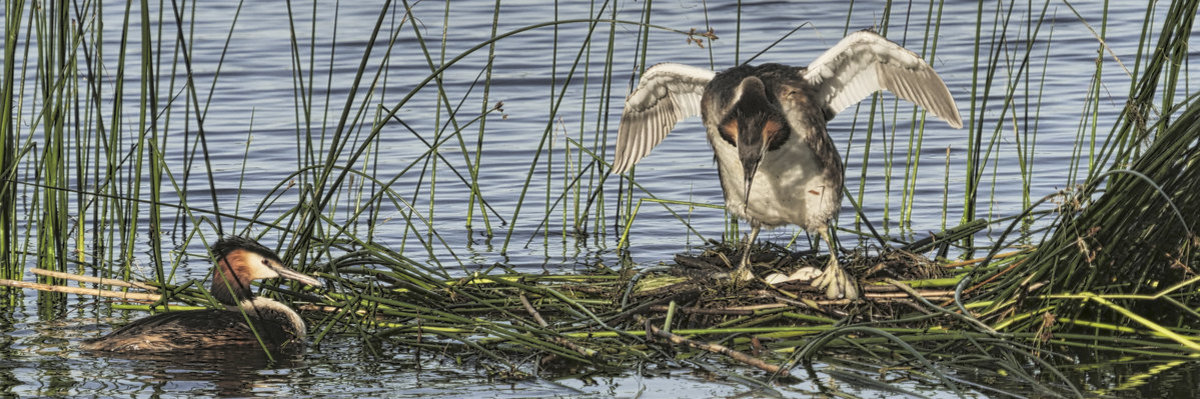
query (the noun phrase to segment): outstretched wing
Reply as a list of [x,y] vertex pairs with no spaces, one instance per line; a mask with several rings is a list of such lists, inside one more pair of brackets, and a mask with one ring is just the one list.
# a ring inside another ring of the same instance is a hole
[[619,124],[617,145],[612,173],[622,174],[635,164],[659,144],[678,122],[688,117],[700,115],[700,104],[705,86],[715,75],[713,71],[674,63],[662,63],[654,66],[645,71],[633,92],[627,97]]
[[878,90],[889,90],[897,96],[921,106],[953,127],[962,128],[962,121],[957,106],[946,85],[929,64],[916,54],[873,32],[865,30],[850,34],[810,64],[804,75],[805,79],[817,87],[819,95],[833,115],[858,102]]

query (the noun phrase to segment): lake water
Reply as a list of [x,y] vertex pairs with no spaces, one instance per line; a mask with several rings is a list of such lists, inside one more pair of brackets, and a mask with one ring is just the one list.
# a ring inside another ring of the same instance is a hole
[[[1106,22],[1099,3],[1077,4],[1079,17],[1062,2],[1052,2],[1040,27],[1031,23],[1043,5],[951,1],[931,9],[941,20],[933,64],[954,95],[969,129],[956,130],[930,118],[917,151],[911,215],[901,213],[911,112],[878,112],[872,138],[865,133],[871,102],[844,111],[829,126],[847,164],[847,189],[861,196],[864,214],[887,234],[906,241],[959,223],[961,210],[943,216],[943,200],[954,210],[964,201],[969,137],[982,129],[988,162],[983,168],[977,218],[1017,215],[1025,206],[1021,187],[1027,180],[1033,200],[1078,183],[1088,164],[1072,167],[1076,152],[1088,153],[1093,110],[1101,143],[1124,103],[1130,80],[1121,67],[1133,69],[1147,3],[1131,1],[1110,3]],[[467,227],[469,188],[457,180],[447,163],[466,175],[467,165],[454,137],[442,152],[446,160],[436,166],[437,189],[430,193],[424,144],[396,122],[383,127],[376,146],[354,166],[384,181],[399,176],[392,188],[409,200],[445,241],[424,252],[397,207],[382,209],[374,238],[417,260],[455,267],[507,262],[523,272],[565,273],[620,262],[612,227],[617,181],[608,180],[602,233],[576,239],[563,232],[573,221],[574,207],[550,209],[549,232],[539,227],[547,207],[565,190],[581,151],[567,140],[582,140],[586,149],[604,131],[612,144],[621,106],[639,66],[637,26],[600,24],[589,40],[585,21],[528,29],[497,41],[487,105],[503,101],[503,110],[487,117],[480,155],[480,191],[493,209],[485,223],[477,206]],[[102,317],[93,298],[72,298],[67,308],[51,314],[38,313],[37,296],[29,292],[0,319],[0,396],[177,396],[536,397],[555,396],[730,397],[753,391],[732,376],[762,378],[752,370],[669,370],[653,374],[499,382],[435,357],[417,357],[396,347],[373,356],[354,338],[334,338],[298,357],[269,365],[253,360],[215,364],[197,360],[97,358],[76,352],[77,343],[144,314],[133,312],[116,319]],[[211,95],[203,120],[222,212],[249,216],[262,207],[261,220],[274,220],[299,201],[295,187],[266,207],[273,189],[309,163],[303,153],[328,154],[330,131],[339,124],[381,6],[380,2],[293,4],[298,57],[294,52],[287,7],[278,1],[245,3],[226,49],[226,39],[237,8],[231,4],[187,3],[192,70],[202,100]],[[652,24],[681,31],[713,29],[719,39],[700,48],[682,34],[655,29],[647,40],[646,65],[669,61],[723,69],[749,58],[800,25],[799,30],[754,60],[805,65],[849,31],[875,27],[915,52],[924,53],[930,4],[914,3],[799,1],[742,2],[740,19],[732,2],[676,1],[653,2]],[[427,2],[412,3],[416,32],[400,4],[383,19],[384,28],[368,60],[364,82],[380,79],[371,93],[366,82],[354,94],[348,124],[365,139],[381,107],[394,107],[443,60],[453,59],[490,38],[493,18],[500,34],[551,21],[601,17],[637,22],[646,2],[590,3],[504,2],[496,15],[493,2]],[[648,197],[720,205],[723,199],[700,121],[695,118],[683,122],[637,169],[637,199]],[[431,83],[402,105],[396,115],[428,141],[443,140],[459,125],[473,163],[483,101],[482,73],[488,61],[487,47],[470,53],[445,70],[441,84],[451,108],[463,103],[453,121]],[[722,236],[726,217],[721,210],[674,205],[695,231],[656,204],[644,204],[633,225],[628,254],[637,265],[656,265]],[[116,72],[124,3],[104,3],[102,88],[110,92]],[[180,137],[165,149],[166,167],[179,177],[185,168],[182,132],[196,130],[188,107],[175,105],[166,134]],[[200,164],[196,164],[186,198],[193,207],[213,208]],[[133,72],[127,84],[124,130],[137,132],[138,82]],[[166,70],[158,83],[161,103],[184,100],[182,62],[173,85]],[[155,50],[164,58],[174,57],[175,23],[167,23]],[[208,264],[184,262],[174,281],[205,278]],[[604,103],[608,35],[613,34],[612,101]],[[315,100],[309,116],[297,110],[297,76]],[[805,397],[817,391],[810,383],[776,387],[785,396]],[[1098,61],[1104,63],[1095,109],[1087,107]],[[399,29],[383,76],[377,76],[392,29]],[[1019,79],[1032,86],[1017,85],[1011,110],[1005,111],[1006,86]],[[793,229],[764,232],[760,239],[786,242]],[[999,60],[986,101],[987,58]],[[846,200],[839,223],[852,228],[855,214]],[[126,56],[135,71],[141,44],[133,44]],[[71,13],[76,20],[97,24],[96,13]],[[1107,49],[1101,52],[1093,31],[1105,30]],[[163,241],[177,245],[178,234],[164,227]],[[427,60],[415,35],[421,33],[433,59]],[[363,230],[345,211],[337,221]],[[297,144],[311,128],[314,148]],[[1034,47],[1025,70],[1020,67],[1028,44]],[[571,74],[572,62],[581,54],[587,61]],[[1013,6],[1007,30],[990,22],[1005,19]],[[140,32],[135,4],[130,32]],[[144,231],[139,253],[144,254],[151,233]],[[518,202],[527,178],[531,178],[524,202]],[[881,104],[891,109],[894,97],[885,96]],[[871,396],[886,396],[879,392],[848,390]],[[973,53],[978,36],[985,52]],[[137,264],[150,276],[147,259]],[[1030,29],[1041,29],[1029,44]],[[1022,177],[1022,162],[1033,171]],[[1027,140],[1037,132],[1031,153]],[[135,224],[145,231],[148,218]]]

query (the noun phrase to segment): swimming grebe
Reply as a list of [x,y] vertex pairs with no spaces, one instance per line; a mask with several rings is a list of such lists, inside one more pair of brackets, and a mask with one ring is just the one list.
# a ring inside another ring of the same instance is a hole
[[672,63],[657,64],[644,72],[636,89],[628,96],[620,121],[613,173],[624,173],[659,144],[680,120],[701,113],[716,161],[727,210],[750,223],[752,228],[734,278],[749,279],[750,247],[762,228],[793,224],[820,235],[832,248],[827,266],[820,274],[808,267],[788,276],[773,274],[766,279],[768,283],[815,278],[813,285],[824,290],[829,298],[858,298],[856,282],[840,267],[828,224],[840,208],[844,181],[843,168],[836,146],[826,130],[826,123],[839,112],[879,90],[889,90],[897,96],[920,105],[955,128],[963,127],[959,111],[945,83],[921,57],[873,32],[864,30],[850,34],[805,68],[774,64],[737,66],[716,74],[708,70]]
[[293,310],[282,303],[263,297],[256,297],[251,290],[250,281],[280,277],[292,279],[311,286],[321,287],[322,283],[314,278],[285,267],[276,253],[251,239],[235,236],[227,236],[218,241],[210,250],[217,260],[210,291],[217,300],[226,306],[226,310],[215,309],[168,312],[140,319],[103,337],[84,341],[80,347],[86,350],[120,352],[193,350],[261,347],[253,332],[256,332],[266,346],[273,349],[289,346],[304,337],[306,327],[301,317]]

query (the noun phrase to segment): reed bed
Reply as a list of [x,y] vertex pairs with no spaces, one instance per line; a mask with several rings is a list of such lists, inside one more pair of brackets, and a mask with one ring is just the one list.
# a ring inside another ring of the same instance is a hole
[[[243,184],[255,180],[254,121],[250,123],[232,189],[228,163],[216,166],[205,119],[240,17],[241,5],[233,12],[219,60],[193,60],[198,3],[138,4],[115,11],[90,2],[7,3],[5,54],[0,119],[0,277],[22,287],[97,289],[97,281],[67,282],[85,276],[133,282],[145,308],[217,305],[188,265],[208,263],[204,248],[220,234],[246,234],[268,242],[298,269],[321,277],[330,288],[322,292],[262,285],[263,293],[290,302],[308,318],[315,346],[332,335],[357,336],[372,350],[434,355],[479,369],[491,378],[572,377],[686,367],[716,372],[760,389],[811,377],[826,395],[844,394],[832,379],[868,389],[917,394],[923,389],[992,395],[1080,396],[1131,389],[1162,370],[1151,368],[1115,387],[1085,387],[1082,376],[1128,355],[1174,369],[1198,354],[1195,259],[1200,109],[1187,81],[1187,47],[1198,2],[1176,0],[1160,16],[1148,8],[1126,105],[1111,133],[1099,140],[1098,110],[1104,63],[1097,63],[1090,96],[1082,106],[1068,189],[1050,194],[1034,191],[1039,112],[1049,71],[1030,59],[1052,57],[1049,3],[978,5],[971,91],[963,109],[971,122],[964,171],[952,170],[947,147],[941,232],[911,231],[922,173],[923,123],[888,129],[901,119],[922,120],[918,112],[875,97],[852,116],[851,134],[883,149],[883,162],[872,162],[872,147],[846,149],[859,167],[848,198],[859,212],[842,220],[842,235],[859,238],[841,258],[865,288],[863,301],[830,301],[803,283],[773,288],[756,281],[735,284],[715,277],[737,258],[738,224],[726,223],[723,240],[707,240],[689,220],[696,209],[714,206],[684,198],[661,198],[634,178],[608,176],[607,151],[630,69],[619,48],[633,45],[637,68],[646,66],[652,35],[670,34],[707,53],[715,68],[713,44],[731,41],[742,63],[741,33],[658,25],[650,1],[634,19],[609,2],[592,2],[587,15],[558,14],[512,28],[497,1],[493,20],[475,44],[455,46],[453,30],[430,31],[421,19],[454,27],[450,2],[431,14],[429,4],[386,1],[365,25],[370,36],[348,39],[320,24],[318,4],[306,11],[287,2],[297,162],[265,188]],[[553,43],[545,111],[528,165],[499,165],[485,157],[506,105],[494,96],[498,47],[520,35],[546,35]],[[680,229],[705,241],[702,253],[679,255],[665,266],[633,265],[628,259],[644,208],[663,207]],[[534,272],[507,259],[526,248],[555,248],[554,240],[602,248],[578,268]],[[1014,140],[1024,212],[1000,215],[995,209],[1000,149]],[[879,27],[930,39],[907,46],[933,59],[938,52],[943,3],[929,2],[921,25],[902,25],[887,7]],[[757,264],[779,269],[822,265],[826,255],[765,243],[754,248]],[[322,42],[359,41],[352,72],[335,76],[334,60],[344,48]],[[115,41],[98,23],[114,12],[122,15],[118,52],[101,49]],[[498,187],[485,177],[493,167],[517,171],[520,187]],[[65,315],[63,292],[38,298],[45,316]],[[397,136],[413,154],[398,166],[389,159]],[[419,103],[433,111],[418,120],[402,111]],[[870,183],[886,187],[883,201],[865,196]],[[116,307],[98,301],[90,312],[110,315]],[[28,264],[40,269],[35,286],[24,279]],[[867,215],[858,204],[883,202],[881,211]],[[1108,53],[1102,28],[1096,34],[1098,52]],[[880,184],[872,177],[877,163],[888,171]],[[962,185],[963,199],[950,198],[951,184]],[[486,242],[486,257],[475,255],[476,240]],[[195,79],[201,62],[211,86]],[[752,8],[725,7],[739,18]],[[1020,40],[1024,48],[988,43]],[[448,213],[446,202],[465,204]],[[16,304],[21,290],[5,296]]]

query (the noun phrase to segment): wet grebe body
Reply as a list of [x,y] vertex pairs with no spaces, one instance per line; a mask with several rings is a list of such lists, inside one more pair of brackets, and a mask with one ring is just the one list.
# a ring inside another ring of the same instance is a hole
[[295,280],[308,285],[321,287],[321,281],[287,268],[273,251],[250,239],[234,236],[227,236],[216,243],[211,250],[217,261],[210,291],[216,299],[226,306],[225,310],[196,310],[164,313],[140,319],[103,337],[84,341],[80,347],[85,350],[115,352],[176,351],[239,348],[261,348],[263,344],[272,349],[285,348],[302,341],[306,327],[301,317],[293,310],[282,303],[267,298],[254,296],[249,283],[254,280],[280,277]]

